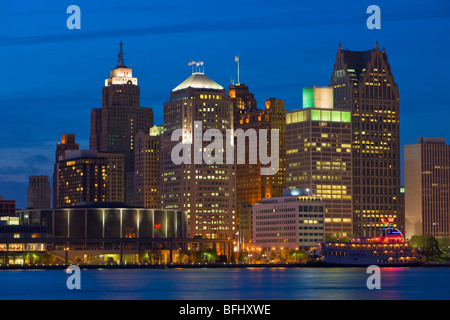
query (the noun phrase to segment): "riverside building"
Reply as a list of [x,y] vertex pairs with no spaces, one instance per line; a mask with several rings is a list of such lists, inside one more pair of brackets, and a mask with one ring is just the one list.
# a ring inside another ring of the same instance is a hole
[[253,246],[261,249],[262,252],[272,251],[286,249],[295,249],[299,248],[306,249],[317,246],[317,243],[324,240],[324,211],[323,200],[319,197],[309,195],[309,191],[296,189],[285,189],[283,196],[263,199],[260,204],[254,205],[252,213],[253,217]]

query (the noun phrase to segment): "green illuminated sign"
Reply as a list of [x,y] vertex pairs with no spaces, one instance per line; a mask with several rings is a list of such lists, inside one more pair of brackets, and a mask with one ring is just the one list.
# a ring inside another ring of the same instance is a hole
[[311,120],[314,121],[321,121],[321,111],[319,110],[311,110]]
[[347,111],[333,111],[313,108],[311,109],[305,110],[288,113],[286,119],[286,124],[296,123],[310,120],[313,121],[332,122],[336,122],[351,123],[351,112]]
[[303,108],[313,108],[314,106],[314,87],[310,87],[306,88],[303,88]]

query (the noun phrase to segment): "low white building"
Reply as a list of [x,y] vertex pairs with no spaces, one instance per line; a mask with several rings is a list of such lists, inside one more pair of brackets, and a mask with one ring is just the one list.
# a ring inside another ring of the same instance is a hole
[[252,212],[253,220],[253,243],[254,247],[259,248],[263,251],[277,251],[288,248],[291,249],[307,249],[317,246],[317,242],[324,240],[324,208],[321,198],[309,195],[309,192],[296,189],[285,189],[283,197],[278,197],[263,199],[260,204],[254,205]]

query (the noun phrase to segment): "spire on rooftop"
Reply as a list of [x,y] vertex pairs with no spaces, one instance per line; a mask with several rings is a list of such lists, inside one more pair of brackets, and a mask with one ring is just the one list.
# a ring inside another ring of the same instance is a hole
[[119,53],[118,56],[118,64],[116,68],[126,68],[125,64],[124,66],[123,49],[122,50],[123,45],[122,40],[119,45],[120,47]]

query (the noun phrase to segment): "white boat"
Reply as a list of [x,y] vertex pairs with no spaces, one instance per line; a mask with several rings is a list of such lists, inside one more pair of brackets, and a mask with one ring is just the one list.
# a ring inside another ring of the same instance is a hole
[[425,260],[423,256],[419,255],[416,248],[410,247],[408,242],[406,242],[401,232],[394,228],[390,227],[384,230],[382,236],[365,238],[359,237],[350,237],[349,242],[330,242],[324,241],[320,242],[317,253],[319,257],[319,261],[328,266],[355,266],[360,267],[374,265],[381,267],[392,267],[419,266],[424,264]]

